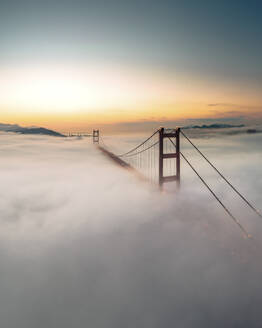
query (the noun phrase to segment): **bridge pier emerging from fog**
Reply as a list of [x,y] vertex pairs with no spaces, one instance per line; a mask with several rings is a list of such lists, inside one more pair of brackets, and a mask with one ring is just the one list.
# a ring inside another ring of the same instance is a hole
[[130,150],[121,154],[115,154],[106,146],[100,134],[99,130],[93,130],[93,143],[108,157],[120,166],[133,171],[148,181],[157,185],[162,191],[164,183],[172,182],[176,182],[177,187],[180,187],[181,174],[180,173],[181,156],[187,165],[188,164],[193,171],[216,200],[241,230],[246,238],[250,236],[238,220],[225,205],[191,163],[181,151],[180,142],[180,136],[182,135],[201,156],[216,172],[229,186],[255,213],[262,218],[262,214],[248,201],[210,161],[191,140],[184,132],[183,129],[178,128],[172,129],[166,129],[162,127],[153,133],[153,134],[138,145]]

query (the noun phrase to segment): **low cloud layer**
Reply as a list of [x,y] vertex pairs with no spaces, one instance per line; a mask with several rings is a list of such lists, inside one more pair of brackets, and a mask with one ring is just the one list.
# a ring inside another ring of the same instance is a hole
[[[116,166],[93,147],[90,139],[58,138],[1,134],[0,139],[0,219],[0,323],[3,328],[82,327],[102,328],[129,327],[145,328],[164,327],[261,327],[262,319],[260,307],[262,295],[261,279],[262,267],[260,260],[262,247],[261,242],[262,224],[199,160],[183,141],[183,151],[207,177],[209,182],[232,209],[253,236],[253,240],[245,240],[240,231],[204,189],[183,162],[182,169],[182,187],[179,193],[164,192],[144,183],[128,172]],[[197,141],[210,157],[257,206],[261,203],[261,135],[251,135],[210,141],[205,139]],[[125,139],[105,138],[105,142],[117,150],[136,142],[139,138]]]

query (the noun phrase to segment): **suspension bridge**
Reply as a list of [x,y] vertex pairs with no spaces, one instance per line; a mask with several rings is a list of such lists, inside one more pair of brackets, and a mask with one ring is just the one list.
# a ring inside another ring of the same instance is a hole
[[258,216],[262,219],[262,214],[251,203],[221,172],[203,153],[186,134],[181,128],[167,129],[161,127],[150,136],[136,146],[121,154],[116,154],[111,151],[104,141],[98,130],[93,130],[93,142],[103,153],[117,164],[136,173],[145,180],[153,184],[158,186],[160,190],[163,190],[165,183],[175,182],[178,190],[180,186],[181,178],[180,168],[182,159],[192,170],[226,213],[241,230],[245,238],[251,238],[251,236],[237,218],[225,204],[223,201],[210,186],[180,149],[180,141],[181,135],[218,175],[223,179],[233,192],[237,194],[244,203]]

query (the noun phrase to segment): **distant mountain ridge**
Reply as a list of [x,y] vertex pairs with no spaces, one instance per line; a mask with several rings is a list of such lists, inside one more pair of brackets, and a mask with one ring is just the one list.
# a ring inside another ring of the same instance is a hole
[[6,124],[0,123],[0,131],[17,133],[24,134],[44,135],[54,136],[59,137],[64,137],[66,136],[62,134],[53,130],[48,129],[41,127],[22,127],[16,124]]
[[216,124],[205,125],[207,124],[199,125],[195,125],[183,127],[183,129],[216,129],[233,128],[241,128],[246,126],[243,124],[238,125],[224,124],[214,123]]

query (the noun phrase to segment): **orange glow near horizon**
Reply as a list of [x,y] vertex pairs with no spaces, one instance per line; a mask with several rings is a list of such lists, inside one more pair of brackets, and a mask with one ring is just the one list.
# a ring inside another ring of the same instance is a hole
[[[61,131],[74,128],[78,131],[86,126],[101,124],[112,124],[124,122],[149,121],[181,120],[189,118],[197,118],[213,116],[215,112],[219,113],[216,108],[209,107],[207,103],[213,103],[214,99],[220,103],[237,102],[244,102],[234,88],[222,90],[214,84],[208,86],[192,78],[181,76],[176,80],[167,76],[117,67],[112,68],[102,67],[67,68],[52,66],[41,68],[27,67],[16,69],[6,69],[1,72],[0,83],[1,93],[0,97],[1,123],[15,123],[27,125],[40,125],[57,129]],[[256,104],[256,99],[252,98],[252,104],[246,100],[249,106]],[[233,112],[239,112],[238,108],[229,108]]]

